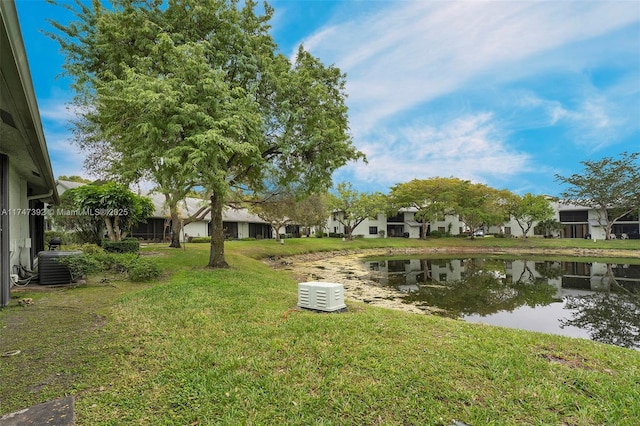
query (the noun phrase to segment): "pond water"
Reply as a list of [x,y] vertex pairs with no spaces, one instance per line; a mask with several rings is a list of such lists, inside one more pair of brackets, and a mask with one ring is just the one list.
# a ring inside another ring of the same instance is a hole
[[478,322],[514,328],[585,338],[634,349],[640,349],[640,264],[613,264],[572,261],[537,260],[510,260],[486,258],[413,258],[409,259],[390,258],[365,261],[373,280],[384,286],[390,287],[401,293],[405,302],[425,306],[437,307],[442,315],[459,318],[471,322]]

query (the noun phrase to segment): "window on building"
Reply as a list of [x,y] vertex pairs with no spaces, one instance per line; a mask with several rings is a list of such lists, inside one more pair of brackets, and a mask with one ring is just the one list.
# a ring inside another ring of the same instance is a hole
[[397,223],[400,222],[404,222],[404,214],[403,212],[399,212],[397,215],[388,217],[387,220],[387,222],[393,222]]
[[508,226],[504,228],[504,231],[506,235],[511,235],[512,231],[511,232],[511,227],[508,227]]
[[[639,221],[639,212],[635,211],[627,214],[617,220],[620,222],[635,222]],[[608,211],[609,220],[613,220],[616,212],[615,213],[612,211]]]
[[438,227],[438,232],[443,233],[447,232],[446,231],[446,228],[444,227]]
[[377,235],[378,233],[378,227],[376,226],[370,226],[369,229],[369,235]]
[[588,222],[588,210],[576,210],[574,211],[560,211],[559,214],[560,222],[566,223],[569,222]]

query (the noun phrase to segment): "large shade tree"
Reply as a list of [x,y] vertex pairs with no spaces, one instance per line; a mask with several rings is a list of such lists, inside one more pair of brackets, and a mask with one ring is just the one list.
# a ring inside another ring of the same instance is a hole
[[508,219],[508,212],[507,205],[508,201],[512,195],[509,191],[496,189],[483,184],[461,181],[455,191],[456,197],[456,206],[455,210],[467,227],[472,237],[483,227],[500,226]]
[[441,218],[448,214],[452,213],[455,207],[456,193],[456,189],[460,187],[462,181],[456,178],[446,178],[437,177],[428,179],[415,179],[405,183],[401,183],[392,187],[389,195],[390,205],[392,210],[396,211],[402,208],[411,208],[415,210],[415,218],[422,222],[421,233],[421,238],[426,238],[428,224]]
[[331,214],[331,209],[329,205],[329,192],[322,192],[313,194],[297,201],[295,208],[291,215],[294,222],[305,228],[310,236],[312,228],[319,232],[323,232],[327,224],[327,219]]
[[522,196],[514,193],[507,201],[507,212],[518,224],[522,232],[522,239],[525,240],[529,231],[535,224],[552,218],[554,211],[548,199],[543,195],[535,195],[527,193]]
[[370,193],[364,192],[360,192],[353,188],[352,184],[347,182],[342,182],[337,185],[334,192],[330,196],[329,204],[335,215],[335,219],[344,226],[346,235],[349,240],[353,240],[353,230],[366,219],[375,219],[380,214],[385,213],[388,201],[385,195],[379,192]]
[[613,223],[630,213],[640,209],[640,152],[629,153],[623,152],[618,158],[606,157],[599,160],[591,160],[583,161],[584,170],[580,173],[576,173],[569,176],[555,175],[558,181],[569,186],[561,195],[564,203],[578,205],[591,208],[596,211],[598,223],[605,229],[605,239],[611,238]]
[[140,222],[144,222],[153,212],[153,204],[149,198],[136,195],[124,186],[113,182],[102,184],[89,184],[68,190],[63,195],[62,204],[55,209],[61,212],[56,223],[67,229],[80,232],[78,235],[82,238],[87,238],[87,242],[101,243],[102,231],[106,230],[107,238],[112,241],[121,241]]
[[293,222],[292,215],[296,208],[296,196],[290,193],[282,192],[273,195],[250,205],[249,211],[253,213],[271,225],[274,235],[281,241],[281,236],[280,231],[284,229],[287,225]]
[[293,224],[307,228],[308,233],[311,228],[322,230],[326,224],[327,219],[331,213],[328,202],[329,193],[325,192],[310,194],[296,194],[292,188],[281,188],[268,194],[258,194],[254,201],[247,203],[249,211],[255,214],[270,224],[275,235],[280,239],[280,230],[284,230],[287,225]]
[[146,1],[113,0],[106,6],[95,0],[90,7],[77,3],[74,13],[77,19],[68,25],[53,23],[59,31],[55,36],[67,54],[66,69],[75,80],[75,102],[82,114],[77,127],[79,138],[95,155],[91,161],[126,182],[143,178],[151,179],[165,196],[173,219],[176,204],[194,187],[203,187],[208,194],[212,218],[211,227],[212,239],[209,266],[225,267],[222,210],[233,194],[248,194],[262,189],[266,176],[284,186],[295,180],[299,189],[305,191],[330,187],[332,172],[349,161],[364,157],[352,145],[348,130],[348,120],[345,102],[345,76],[334,66],[325,66],[301,46],[293,62],[281,54],[269,33],[269,21],[274,11],[265,3],[263,15],[257,14],[255,1],[193,0]]

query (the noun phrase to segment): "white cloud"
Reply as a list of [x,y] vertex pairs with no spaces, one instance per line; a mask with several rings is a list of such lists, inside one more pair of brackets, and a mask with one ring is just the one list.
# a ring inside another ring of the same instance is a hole
[[[350,20],[344,17],[341,22],[323,27],[303,41],[306,47],[325,61],[334,63],[347,73],[353,126],[357,133],[368,130],[381,120],[421,103],[427,102],[458,89],[478,78],[508,80],[514,66],[519,76],[528,69],[522,62],[562,46],[594,38],[638,20],[637,2],[497,2],[475,1],[440,2],[406,1],[401,3],[395,2],[368,17]],[[556,57],[551,60],[567,61],[562,57]],[[539,63],[531,64],[539,68]]]
[[624,110],[629,108],[625,102],[618,102],[613,94],[595,91],[575,101],[573,106],[567,105],[558,100],[543,99],[530,93],[526,95],[518,102],[518,106],[530,111],[539,111],[543,118],[537,124],[541,127],[549,127],[554,126],[562,129],[570,141],[590,152],[594,152],[616,143],[623,136],[637,129],[640,125],[638,121],[639,116],[633,116],[633,112]]
[[495,122],[491,113],[483,113],[474,115],[461,117],[436,127],[428,125],[405,127],[393,133],[387,132],[380,134],[364,143],[360,148],[367,154],[368,165],[359,163],[349,167],[357,179],[367,182],[373,182],[388,186],[416,178],[427,178],[437,176],[446,177],[453,176],[478,182],[486,182],[488,178],[507,177],[526,170],[528,158],[526,154],[517,152],[507,147],[504,132]]
[[78,115],[78,107],[70,104],[65,100],[57,99],[46,99],[41,101],[40,100],[39,110],[42,120],[48,120],[59,123],[66,123],[75,119]]

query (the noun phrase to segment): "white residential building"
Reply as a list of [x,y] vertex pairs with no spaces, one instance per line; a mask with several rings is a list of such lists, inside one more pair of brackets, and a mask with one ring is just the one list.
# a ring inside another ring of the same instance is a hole
[[[550,203],[555,211],[554,218],[564,225],[563,229],[557,232],[556,236],[563,238],[587,238],[600,240],[605,238],[605,229],[600,223],[598,213],[595,209],[590,209],[582,206],[568,205],[555,201]],[[366,219],[355,228],[351,234],[355,237],[373,238],[394,237],[420,238],[422,223],[415,219],[415,209],[402,209],[396,216],[388,217],[382,214],[375,219]],[[470,233],[468,228],[457,215],[447,215],[441,220],[428,223],[427,236],[435,231],[441,234],[458,235]],[[613,233],[619,236],[623,234],[635,239],[640,233],[640,212],[635,212],[624,217],[613,225]],[[511,218],[501,226],[486,227],[481,230],[483,236],[489,234],[522,237],[522,230],[516,220]],[[330,235],[337,235],[346,234],[344,225],[339,221],[342,213],[337,211],[327,220],[326,229]],[[534,237],[535,225],[528,232],[526,237]]]
[[[390,217],[381,214],[375,219],[366,219],[355,228],[352,233],[354,237],[374,238],[393,237],[420,238],[421,234],[422,223],[415,219],[416,209],[402,209],[397,215]],[[427,234],[437,230],[440,234],[461,235],[469,232],[468,228],[457,215],[446,215],[443,219],[427,224]],[[522,231],[516,221],[512,219],[500,227],[491,227],[482,230],[483,235],[491,233],[518,236],[522,236]],[[339,222],[342,212],[334,212],[327,222],[326,228],[330,234],[345,234],[345,227]],[[527,235],[532,236],[534,232],[532,228]]]

